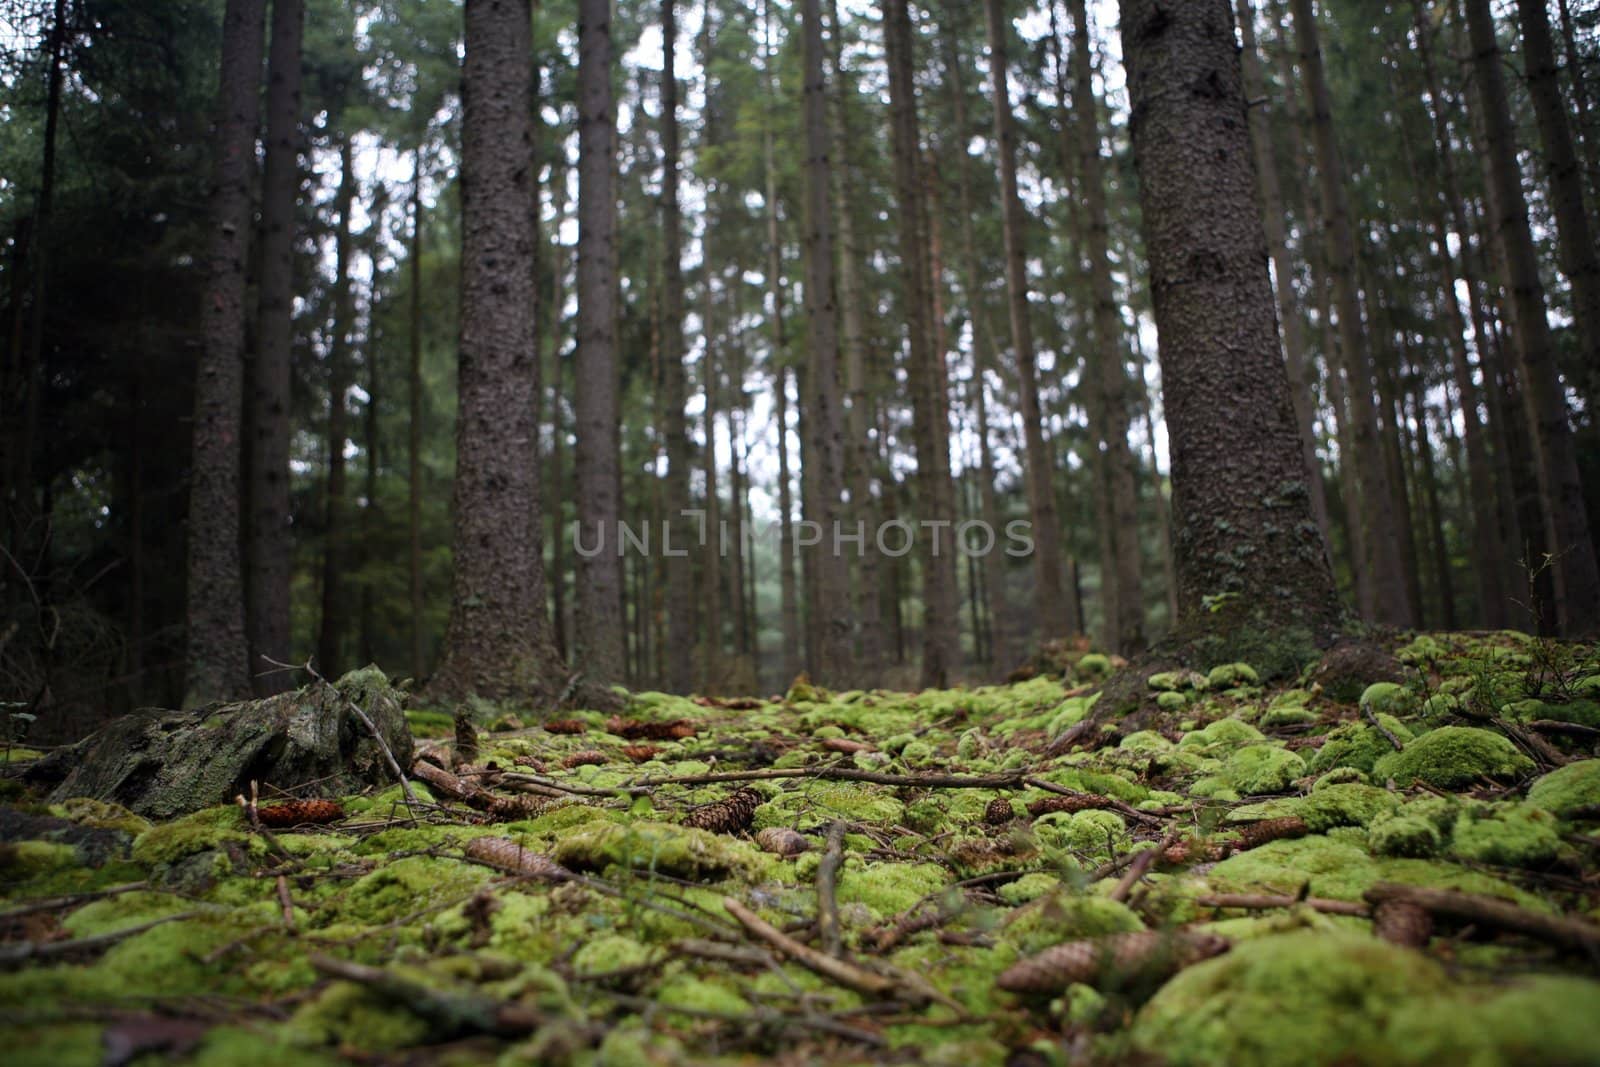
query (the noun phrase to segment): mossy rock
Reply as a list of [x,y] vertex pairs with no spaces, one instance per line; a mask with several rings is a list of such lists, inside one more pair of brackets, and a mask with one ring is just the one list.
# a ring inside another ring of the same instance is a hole
[[1528,802],[1564,818],[1582,809],[1600,807],[1600,760],[1585,760],[1569,764],[1545,775],[1533,784],[1528,793]]
[[[1337,727],[1328,734],[1323,744],[1312,759],[1310,767],[1314,773],[1322,773],[1340,767],[1348,767],[1370,774],[1379,759],[1395,751],[1393,744],[1382,732],[1363,722],[1351,722]],[[1413,732],[1397,719],[1386,713],[1378,713],[1378,721],[1403,744],[1412,739]]]
[[696,829],[658,822],[638,821],[629,824],[589,823],[567,833],[556,842],[553,855],[558,863],[577,871],[602,871],[609,867],[629,868],[642,871],[657,871],[670,876],[695,880],[717,880],[750,867],[748,851],[717,835]]
[[1375,779],[1393,778],[1399,785],[1408,786],[1418,781],[1443,789],[1469,786],[1481,778],[1507,778],[1533,770],[1534,763],[1501,735],[1473,727],[1443,727],[1413,739],[1400,752],[1391,752],[1378,759],[1372,769]]
[[1225,780],[1239,793],[1244,796],[1281,792],[1289,788],[1293,781],[1307,772],[1305,762],[1299,755],[1286,749],[1267,745],[1256,745],[1243,748],[1233,753],[1225,763],[1222,774]]
[[1233,718],[1225,718],[1214,721],[1201,729],[1186,733],[1177,744],[1180,749],[1194,749],[1215,754],[1266,740],[1264,735],[1253,726]]
[[1418,815],[1398,815],[1376,820],[1369,829],[1369,846],[1374,854],[1385,856],[1425,858],[1434,856],[1441,850],[1443,839],[1439,829],[1431,820]]
[[1030,954],[1062,942],[1141,930],[1145,927],[1139,916],[1124,904],[1105,897],[1073,891],[1056,883],[1052,889],[1013,912],[1005,922],[1005,939],[1024,954]]
[[1485,810],[1468,809],[1456,820],[1451,841],[1451,854],[1468,861],[1518,867],[1539,867],[1555,859],[1562,847],[1558,818],[1545,809],[1531,804],[1501,805]]

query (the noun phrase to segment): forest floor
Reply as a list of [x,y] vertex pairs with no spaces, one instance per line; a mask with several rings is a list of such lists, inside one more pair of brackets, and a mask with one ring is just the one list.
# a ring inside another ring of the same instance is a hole
[[1600,759],[1600,650],[1503,634],[1435,634],[1391,639],[1268,686],[1244,663],[1155,675],[1143,686],[1137,731],[1113,722],[1065,752],[1051,742],[1085,717],[1113,663],[1089,654],[1056,676],[973,690],[828,693],[798,682],[783,699],[717,701],[636,692],[618,717],[585,712],[533,726],[526,710],[483,706],[462,754],[448,713],[409,712],[418,747],[409,803],[400,787],[277,813],[223,806],[155,824],[102,801],[45,802],[9,776],[0,785],[0,1047],[7,1064],[537,1063],[542,1064],[874,1063],[1429,1064],[1600,1063]]

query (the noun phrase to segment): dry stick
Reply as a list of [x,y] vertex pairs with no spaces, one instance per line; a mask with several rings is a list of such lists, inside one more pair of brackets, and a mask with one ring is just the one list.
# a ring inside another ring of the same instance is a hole
[[704,774],[645,778],[631,784],[634,789],[663,785],[691,785],[723,782],[799,778],[857,782],[909,788],[1020,788],[1024,781],[1023,772],[1019,771],[995,775],[977,776],[942,774],[904,775],[867,771],[835,765],[812,768],[771,768],[743,771],[712,772]]
[[836,958],[842,958],[840,925],[836,895],[836,884],[837,874],[842,861],[842,845],[845,827],[841,821],[834,821],[828,831],[824,854],[818,868],[816,881],[818,898],[818,925],[823,951]]
[[284,925],[288,933],[294,934],[296,930],[293,910],[294,906],[286,876],[280,875],[276,879],[276,891],[282,910]]
[[1261,910],[1306,905],[1319,912],[1365,918],[1369,917],[1369,909],[1362,904],[1330,899],[1309,897],[1304,899],[1288,896],[1252,894],[1214,894],[1195,897],[1195,902],[1198,906],[1224,909]]
[[723,907],[752,934],[765,941],[778,951],[818,974],[866,996],[882,998],[894,992],[897,984],[892,980],[830,956],[794,940],[772,926],[731,897],[724,897]]
[[149,883],[144,881],[126,883],[99,890],[31,901],[10,909],[0,912],[0,923],[42,911],[57,910],[104,897],[130,892],[144,890],[149,887]]
[[1542,719],[1533,721],[1527,725],[1530,729],[1543,733],[1550,733],[1587,739],[1600,738],[1600,729],[1582,724],[1555,720],[1546,720]]
[[197,918],[202,912],[192,911],[161,917],[138,925],[85,938],[50,942],[25,942],[0,946],[0,968],[18,965],[30,961],[51,959],[83,952],[96,952],[110,947],[121,941],[166,923]]
[[503,1003],[474,994],[436,991],[427,985],[386,970],[337,959],[313,952],[308,961],[318,973],[359,984],[387,999],[402,1005],[440,1029],[450,1033],[472,1032],[492,1034],[503,1037],[518,1037],[534,1032],[547,1020],[543,1014],[516,1003]]
[[1387,901],[1401,901],[1417,905],[1433,913],[1462,919],[1524,934],[1567,950],[1578,948],[1600,959],[1600,925],[1585,921],[1541,914],[1493,897],[1450,890],[1439,890],[1385,883],[1380,883],[1364,892],[1364,900],[1373,905]]
[[1403,749],[1403,743],[1397,736],[1382,724],[1371,704],[1364,703],[1363,712],[1373,725],[1390,743],[1396,751]]
[[1138,883],[1160,855],[1178,838],[1178,832],[1174,830],[1166,835],[1156,847],[1138,852],[1120,881],[1110,894],[1111,900],[1124,903],[1134,887]]
[[612,798],[648,794],[648,787],[639,784],[622,786],[614,788],[603,788],[563,782],[540,775],[507,772],[500,777],[499,784],[527,791],[552,790],[558,793]]

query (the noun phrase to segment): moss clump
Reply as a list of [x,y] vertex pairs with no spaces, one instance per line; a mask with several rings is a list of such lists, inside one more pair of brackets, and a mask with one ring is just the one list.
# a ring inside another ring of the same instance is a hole
[[1305,762],[1299,755],[1286,749],[1264,745],[1256,745],[1241,749],[1230,756],[1223,767],[1223,778],[1242,795],[1254,795],[1284,791],[1307,770]]
[[1470,1064],[1474,1067],[1519,1067],[1524,1064],[1588,1064],[1597,1061],[1594,1019],[1600,1016],[1600,983],[1572,977],[1530,976],[1504,987],[1465,991],[1451,1002],[1428,999],[1398,1005],[1387,1034],[1396,1062],[1409,1065]]
[[1216,721],[1199,730],[1188,732],[1179,742],[1179,749],[1193,749],[1216,754],[1265,740],[1264,735],[1254,727],[1237,719],[1225,718]]
[[1420,954],[1369,938],[1351,935],[1301,932],[1247,941],[1221,957],[1191,967],[1166,984],[1138,1014],[1131,1032],[1133,1045],[1175,1066],[1226,1064],[1232,1067],[1388,1062],[1386,1034],[1388,1020],[1408,1002],[1444,996],[1449,988],[1443,970]]
[[1207,676],[1208,688],[1221,690],[1245,686],[1254,686],[1259,684],[1259,677],[1255,669],[1247,663],[1236,662],[1212,667]]
[[[1395,751],[1393,745],[1383,733],[1363,723],[1347,723],[1332,730],[1310,764],[1313,773],[1321,773],[1340,767],[1352,768],[1369,774],[1377,760]],[[1413,737],[1412,732],[1392,716],[1380,713],[1377,718],[1389,732],[1394,734],[1403,744]]]
[[935,864],[871,863],[857,866],[858,860],[851,859],[839,873],[836,895],[840,904],[860,904],[870,911],[874,919],[880,921],[906,910],[924,898],[939,891],[950,879],[945,869]]
[[1129,734],[1121,739],[1118,746],[1120,750],[1152,754],[1169,752],[1174,745],[1158,732],[1151,730],[1143,730]]
[[663,1006],[683,1008],[691,1011],[715,1013],[721,1015],[742,1016],[750,1013],[751,1006],[738,992],[722,981],[707,980],[685,974],[677,977],[667,983],[657,992],[656,999]]
[[1416,697],[1402,685],[1392,682],[1377,682],[1367,687],[1362,693],[1359,699],[1359,706],[1365,711],[1395,715],[1407,714],[1416,708]]
[[900,824],[906,818],[906,806],[887,789],[828,784],[783,792],[756,809],[753,825],[755,829],[777,826],[805,831],[819,828],[839,819],[888,827]]
[[1106,859],[1127,836],[1126,826],[1122,817],[1115,812],[1102,810],[1089,810],[1073,813],[1053,813],[1042,816],[1035,821],[1033,830],[1040,843],[1049,848],[1066,850],[1077,855],[1098,859]]
[[1316,712],[1302,706],[1290,705],[1269,709],[1260,720],[1262,725],[1267,728],[1300,725],[1316,722],[1319,717]]
[[577,975],[589,977],[633,970],[644,966],[652,960],[653,953],[647,946],[630,937],[612,934],[600,936],[586,942],[573,956],[572,965]]
[[318,996],[301,1007],[290,1020],[286,1029],[296,1044],[315,1046],[349,1046],[375,1051],[388,1051],[422,1043],[429,1035],[428,1024],[387,999],[356,984],[345,982],[334,982]]
[[556,861],[574,870],[600,871],[612,866],[659,872],[676,877],[698,880],[716,880],[749,867],[748,858],[735,849],[731,842],[705,831],[659,822],[640,821],[625,825],[614,823],[590,823],[570,832],[556,843],[554,854]]
[[1111,671],[1111,663],[1108,657],[1101,653],[1088,653],[1080,658],[1074,668],[1075,675],[1089,679],[1097,679],[1103,677]]
[[1373,860],[1360,848],[1320,835],[1291,840],[1279,840],[1233,856],[1217,864],[1206,879],[1219,892],[1265,892],[1294,895],[1308,885],[1310,895],[1345,900],[1359,900],[1363,892],[1379,879],[1379,871]]
[[1188,706],[1188,699],[1182,692],[1164,691],[1157,694],[1156,704],[1160,710],[1168,712],[1179,712]]
[[997,891],[1001,899],[1014,906],[1019,906],[1037,899],[1054,890],[1060,885],[1060,879],[1055,875],[1042,872],[1033,872],[1025,875],[1016,881],[1001,886]]
[[344,895],[324,905],[320,912],[327,920],[372,925],[387,923],[416,911],[426,901],[439,901],[455,896],[464,897],[494,877],[494,872],[484,867],[441,858],[414,856],[392,861],[357,880]]
[[1058,884],[1054,889],[1013,912],[1005,924],[1005,939],[1025,955],[1065,941],[1141,930],[1145,927],[1139,916],[1124,904],[1105,897],[1072,892]]
[[1525,804],[1499,807],[1485,812],[1465,811],[1456,821],[1451,842],[1451,852],[1463,860],[1517,867],[1540,866],[1555,858],[1561,847],[1558,819],[1543,808]]
[[1376,855],[1426,858],[1436,855],[1442,846],[1442,836],[1438,828],[1432,821],[1417,815],[1397,815],[1375,820],[1368,832],[1369,847]]
[[1600,760],[1585,760],[1564,766],[1541,777],[1530,789],[1528,795],[1528,802],[1564,818],[1583,808],[1600,806]]
[[132,858],[137,862],[149,864],[172,863],[187,856],[216,849],[231,843],[253,846],[253,851],[264,851],[264,845],[248,833],[241,813],[237,807],[220,806],[206,809],[173,821],[157,825],[139,836],[133,843]]
[[77,852],[71,845],[35,840],[27,840],[0,845],[0,884],[11,884],[24,882],[77,865]]
[[1235,809],[1229,814],[1232,821],[1249,821],[1290,816],[1303,818],[1313,832],[1322,832],[1340,826],[1365,826],[1379,816],[1395,809],[1399,802],[1395,795],[1372,786],[1356,783],[1330,784],[1305,796],[1266,801]]
[[1377,779],[1394,778],[1402,787],[1420,781],[1444,789],[1464,787],[1483,777],[1506,778],[1534,769],[1532,761],[1521,753],[1505,738],[1489,731],[1470,727],[1444,727],[1425,734],[1407,743],[1404,749],[1384,755],[1374,764],[1373,773]]

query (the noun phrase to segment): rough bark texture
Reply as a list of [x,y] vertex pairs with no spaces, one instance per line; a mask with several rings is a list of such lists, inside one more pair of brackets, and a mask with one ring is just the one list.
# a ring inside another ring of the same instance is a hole
[[1313,515],[1326,541],[1331,544],[1331,528],[1322,469],[1318,456],[1314,422],[1316,403],[1316,371],[1306,345],[1303,322],[1293,281],[1296,272],[1287,241],[1285,222],[1287,215],[1277,170],[1265,80],[1255,34],[1255,15],[1250,0],[1235,0],[1242,41],[1241,66],[1247,102],[1252,145],[1260,192],[1262,215],[1274,270],[1278,313],[1293,404],[1306,468]]
[[827,115],[821,0],[804,0],[802,15],[804,75],[805,186],[805,305],[810,345],[811,408],[808,420],[815,466],[817,514],[812,518],[822,525],[823,537],[816,549],[818,600],[814,606],[821,640],[818,658],[818,678],[825,683],[847,683],[855,678],[848,561],[837,539],[843,527],[843,430],[840,400],[838,314],[834,291],[833,213],[830,198],[832,180],[831,141]]
[[1371,356],[1363,324],[1357,272],[1357,255],[1343,161],[1332,124],[1330,95],[1324,72],[1313,0],[1291,0],[1295,32],[1311,107],[1311,123],[1326,230],[1327,265],[1338,324],[1338,338],[1349,387],[1350,416],[1359,494],[1358,507],[1353,510],[1363,527],[1363,556],[1356,563],[1370,574],[1371,603],[1362,603],[1362,613],[1379,622],[1404,626],[1415,622],[1405,596],[1405,573],[1400,554],[1399,521],[1392,503],[1392,489],[1383,458],[1377,411],[1373,401],[1374,377]]
[[1123,325],[1114,288],[1108,238],[1108,221],[1097,102],[1093,89],[1090,33],[1084,0],[1069,0],[1074,23],[1074,123],[1078,136],[1078,173],[1092,297],[1093,363],[1100,394],[1099,414],[1112,522],[1116,534],[1111,543],[1112,559],[1102,561],[1103,573],[1115,580],[1115,615],[1107,621],[1116,651],[1133,655],[1145,645],[1141,555],[1138,531],[1138,493],[1135,460],[1128,438],[1133,405],[1123,346]]
[[421,441],[422,433],[421,308],[422,150],[419,144],[414,154],[414,170],[411,200],[411,239],[408,257],[410,266],[410,287],[408,317],[408,396],[409,416],[407,436],[408,462],[408,589],[410,613],[410,656],[412,676],[419,679],[425,676],[422,570],[421,513]]
[[535,230],[533,214],[531,14],[527,0],[467,0],[463,78],[461,316],[458,380],[457,471],[454,490],[454,570],[451,609],[441,661],[430,688],[441,699],[473,692],[490,699],[513,696],[547,702],[561,691],[564,672],[551,641],[541,549],[537,425],[539,374],[536,353],[537,294],[533,270]]
[[690,500],[689,469],[692,460],[684,413],[687,394],[684,331],[684,285],[682,267],[682,222],[679,198],[680,168],[677,79],[674,55],[677,41],[676,0],[661,0],[664,66],[661,83],[663,175],[662,195],[663,231],[663,284],[660,309],[661,371],[663,386],[663,434],[668,466],[663,503],[673,548],[662,556],[666,573],[666,684],[672,692],[686,693],[692,688],[695,621],[692,563],[687,554],[693,531],[687,514]]
[[[1232,624],[1306,630],[1315,641],[1327,638],[1340,616],[1334,585],[1310,507],[1286,372],[1280,352],[1237,55],[1228,0],[1199,0],[1172,7],[1157,0],[1122,0],[1122,31],[1132,105],[1131,129],[1160,352],[1166,416],[1171,439],[1180,628],[1201,633]],[[1225,593],[1240,610],[1212,610]],[[1203,200],[1209,209],[1201,215],[1192,209]]]
[[210,706],[190,712],[142,711],[116,720],[82,741],[58,752],[32,772],[47,779],[58,771],[65,775],[51,794],[55,801],[81,796],[114,802],[150,818],[169,818],[232,801],[235,796],[249,793],[251,781],[292,793],[302,785],[325,795],[343,795],[394,780],[382,748],[351,704],[366,714],[401,768],[410,766],[411,739],[403,710],[404,694],[390,687],[380,670],[370,668],[346,675],[335,684],[323,682],[261,700]]
[[[913,429],[919,493],[919,518],[924,524],[944,523],[943,528],[924,526],[917,535],[923,570],[923,649],[920,681],[924,687],[945,687],[960,666],[955,564],[951,535],[955,512],[945,435],[938,423],[944,418],[942,369],[933,351],[930,325],[926,242],[921,223],[923,215],[920,171],[920,136],[914,80],[913,33],[907,0],[885,0],[883,7],[891,105],[891,123],[901,263],[909,341],[909,374],[913,407]],[[1043,537],[1034,530],[1036,542]]]
[[618,426],[620,422],[616,341],[615,159],[616,147],[612,78],[611,14],[609,0],[580,0],[578,98],[579,134],[579,241],[577,277],[578,311],[575,406],[577,444],[574,460],[578,487],[578,535],[589,549],[600,543],[602,550],[578,557],[573,662],[591,683],[606,684],[622,680],[625,667],[622,607],[622,557],[617,543],[620,514]]
[[250,691],[248,646],[245,627],[243,570],[240,549],[240,488],[244,371],[246,273],[251,214],[250,187],[254,164],[264,32],[264,0],[229,0],[224,17],[222,58],[215,135],[215,153],[206,285],[201,311],[202,343],[197,371],[189,504],[186,610],[186,704],[243,697]]
[[1555,364],[1543,293],[1517,161],[1514,130],[1506,99],[1500,49],[1488,0],[1467,0],[1466,11],[1480,109],[1487,133],[1486,156],[1498,211],[1494,229],[1507,272],[1514,338],[1521,366],[1524,404],[1533,429],[1540,494],[1554,579],[1556,622],[1563,633],[1574,636],[1592,634],[1600,625],[1600,573],[1589,529],[1564,392]]
[[351,216],[355,195],[351,140],[347,136],[340,148],[341,182],[335,199],[339,218],[336,240],[334,314],[328,361],[329,385],[329,411],[327,427],[328,473],[326,496],[326,524],[322,579],[322,603],[317,656],[318,670],[329,676],[342,669],[341,646],[349,623],[343,577],[348,560],[347,474],[344,453],[348,435],[346,397],[353,379],[349,343],[353,315],[350,272],[351,246]]
[[250,458],[247,607],[255,690],[260,696],[278,692],[289,686],[288,676],[279,671],[263,672],[263,655],[284,663],[291,659],[290,592],[292,561],[289,485],[291,352],[292,348],[294,241],[299,190],[301,51],[304,0],[278,0],[273,4],[267,97],[267,139],[262,187],[259,310],[251,394],[252,438]]
[[1017,140],[1007,76],[1007,36],[1009,28],[1002,0],[985,0],[992,98],[1000,180],[1010,329],[1018,383],[1019,410],[1023,425],[1027,491],[1034,538],[1034,599],[1038,641],[1042,642],[1067,636],[1069,629],[1067,601],[1063,594],[1060,552],[1061,537],[1054,492],[1054,466],[1043,433],[1026,269],[1025,233],[1028,225],[1018,189],[1016,165]]

